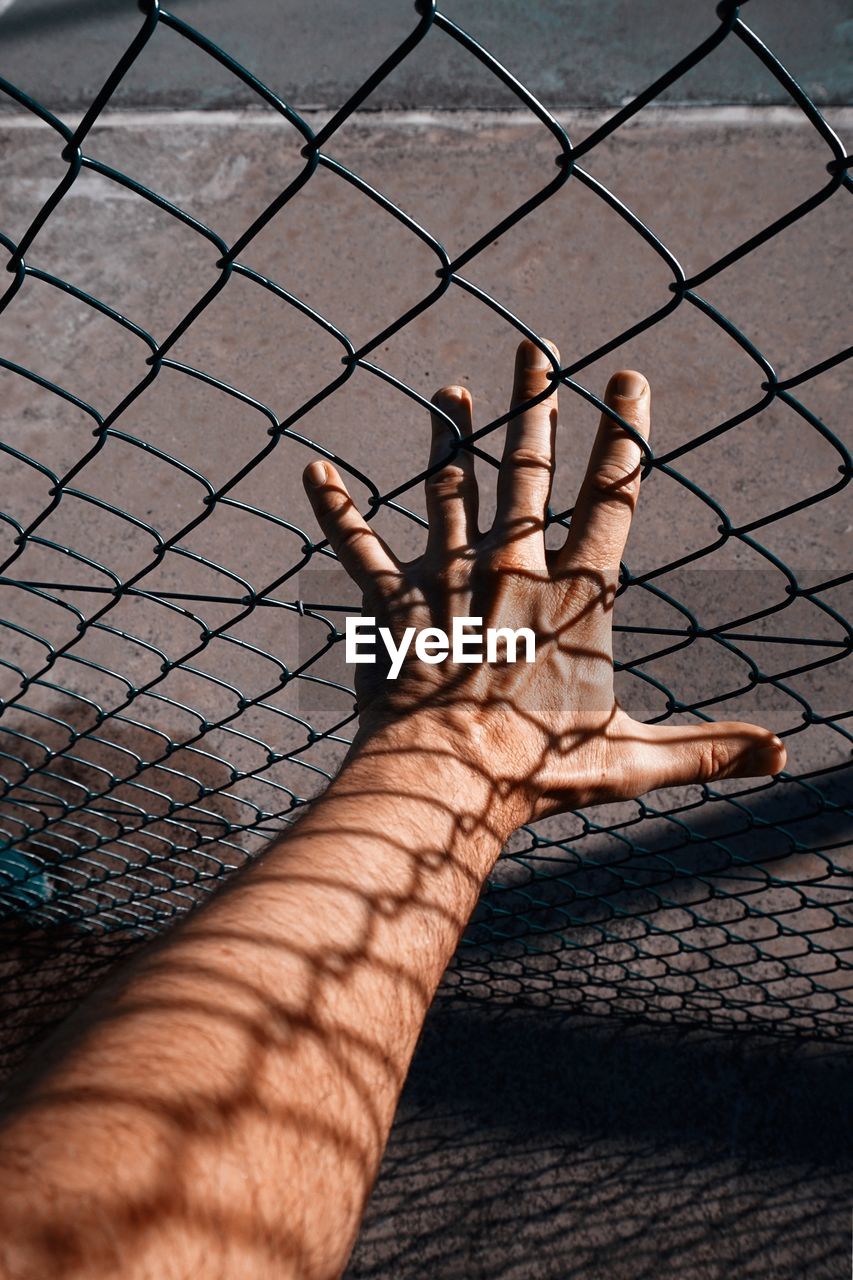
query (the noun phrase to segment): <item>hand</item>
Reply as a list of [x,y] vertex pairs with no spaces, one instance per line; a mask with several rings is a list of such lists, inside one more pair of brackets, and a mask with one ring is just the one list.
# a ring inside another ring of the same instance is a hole
[[[516,805],[519,821],[607,800],[631,798],[657,787],[776,773],[785,766],[785,750],[779,738],[752,724],[649,725],[632,719],[614,700],[611,617],[620,565],[638,495],[642,457],[636,440],[604,413],[566,540],[556,553],[545,549],[544,526],[553,473],[557,399],[551,362],[533,342],[522,341],[517,353],[510,420],[499,474],[496,518],[489,532],[479,532],[474,456],[458,442],[472,432],[472,401],[465,388],[445,387],[433,399],[431,466],[438,467],[425,483],[429,531],[424,555],[402,564],[356,509],[335,467],[317,460],[305,470],[305,485],[318,520],[342,564],[363,591],[363,610],[399,640],[407,627],[450,629],[453,616],[482,617],[482,627],[532,628],[536,637],[536,661],[425,664],[410,650],[396,681],[387,679],[387,667],[356,667],[362,744],[381,727],[415,721],[418,742],[448,743]],[[649,434],[650,391],[643,376],[625,370],[610,378],[604,401],[645,439]]]

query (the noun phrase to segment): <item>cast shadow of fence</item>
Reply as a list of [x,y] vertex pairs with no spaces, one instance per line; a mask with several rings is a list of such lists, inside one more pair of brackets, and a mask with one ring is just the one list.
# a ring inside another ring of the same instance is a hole
[[[164,763],[151,765],[164,735],[140,723],[115,717],[93,724],[94,707],[86,700],[67,699],[39,720],[39,740],[13,722],[5,724],[0,746],[6,794],[0,810],[0,1074],[6,1074],[43,1034],[60,1022],[111,969],[198,904],[248,856],[232,833],[240,827],[240,804],[227,793],[231,769],[211,752],[177,744]],[[94,805],[86,802],[87,793],[102,789],[109,778],[109,796]]]
[[791,779],[719,797],[682,811],[649,812],[645,824],[636,820],[646,806],[641,800],[623,810],[581,815],[573,835],[551,841],[526,829],[499,866],[473,917],[446,985],[455,997],[508,999],[540,1006],[573,1006],[585,1012],[614,1013],[729,1028],[742,1026],[850,1039],[853,1004],[853,925],[848,904],[852,873],[849,768],[808,780]]
[[437,1005],[429,1018],[348,1274],[351,1279],[435,1277],[445,1280],[502,1280],[536,1276],[538,1280],[631,1280],[667,1276],[840,1274],[850,1244],[847,1202],[850,1172],[850,1050],[798,1040],[761,1039],[568,1016],[565,1012],[472,1005],[448,1008]]
[[[808,785],[787,781],[695,810],[678,820],[632,830],[631,842],[618,843],[618,821],[605,826],[606,809],[595,810],[603,834],[582,840],[536,838],[528,849],[526,828],[512,841],[475,913],[439,994],[443,1003],[485,1001],[726,1028],[742,1026],[849,1040],[851,1031],[851,925],[835,904],[851,873],[834,849],[850,837],[851,820],[843,771]],[[69,701],[44,726],[40,743],[5,738],[4,773],[13,782],[16,770],[39,768],[37,796],[10,791],[2,813],[5,849],[2,935],[1,1065],[4,1075],[116,965],[202,901],[253,855],[241,829],[239,803],[229,795],[227,766],[208,753],[177,748],[166,767],[149,768],[112,792],[110,805],[80,810],[81,792],[132,758],[143,765],[156,748],[150,731],[110,719],[91,733],[83,706]],[[145,803],[145,830],[135,835],[128,817]],[[75,808],[76,820],[65,830],[55,811],[64,804]],[[85,732],[80,751],[64,751],[69,732]],[[46,837],[31,818],[36,804],[46,816]],[[807,831],[808,853],[798,837]]]

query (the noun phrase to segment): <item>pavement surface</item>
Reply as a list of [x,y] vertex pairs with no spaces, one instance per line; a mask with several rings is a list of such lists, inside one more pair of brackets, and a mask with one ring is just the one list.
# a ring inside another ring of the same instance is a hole
[[[709,36],[720,25],[708,0],[491,0],[450,0],[439,9],[508,66],[511,72],[551,107],[618,105],[639,92]],[[294,106],[339,106],[415,27],[418,20],[411,0],[372,0],[365,6],[346,0],[285,0],[178,0],[166,7],[212,39]],[[0,9],[0,73],[56,111],[87,105],[143,21],[133,0],[15,0]],[[802,0],[751,0],[742,6],[743,17],[819,103],[845,104],[853,100],[853,9],[848,0],[825,0],[808,6],[807,21]],[[508,108],[518,102],[490,73],[475,65],[446,34],[437,30],[370,98],[367,108]],[[212,71],[209,59],[164,26],[154,34],[153,55],[117,89],[115,106],[208,107],[245,106],[254,99],[250,90],[223,71]],[[732,40],[666,93],[666,101],[694,103],[778,103],[788,101],[786,92],[751,54]]]
[[[709,1034],[663,951],[639,1026],[593,973],[577,1017],[563,1008],[509,1008],[507,994],[541,1000],[542,974],[506,963],[469,977],[476,1000],[459,1001],[458,965],[427,1023],[349,1277],[520,1280],[841,1276],[849,1264],[849,1052],[827,1042]],[[14,568],[20,579],[76,583],[60,597],[88,617],[108,580],[99,564],[126,578],[152,560],[151,527],[169,536],[204,509],[205,482],[217,487],[269,446],[267,407],[282,420],[342,370],[340,343],[255,282],[235,276],[173,348],[173,359],[238,387],[246,401],[169,368],[117,420],[116,433],[82,471]],[[423,467],[427,414],[387,381],[363,368],[305,416],[197,530],[144,581],[152,596],[124,601],[76,652],[118,675],[62,659],[11,725],[58,750],[92,719],[85,698],[107,707],[196,643],[200,632],[235,616],[234,598],[277,579],[316,534],[299,475],[319,444],[386,491]],[[828,150],[796,112],[695,105],[783,101],[774,81],[730,43],[675,95],[693,108],[646,113],[586,157],[585,168],[632,208],[692,275],[825,184]],[[554,140],[527,119],[496,114],[511,101],[434,32],[371,104],[384,112],[348,123],[329,152],[401,206],[455,255],[554,176]],[[89,138],[87,153],[154,189],[232,242],[301,167],[301,138],[270,113],[240,111],[251,99],[171,32],[157,31],[157,44]],[[667,267],[590,188],[573,181],[466,267],[464,276],[577,359],[671,298]],[[712,6],[644,4],[463,4],[447,8],[554,107],[575,141],[713,27]],[[346,333],[358,348],[435,286],[436,254],[333,170],[322,169],[241,255],[241,261],[292,291]],[[29,264],[91,293],[161,341],[218,276],[214,245],[106,176],[83,172],[28,251]],[[843,494],[805,502],[838,482],[838,454],[819,433],[779,402],[677,461],[739,524],[789,505],[797,508],[760,531],[762,544],[808,583],[848,573],[853,529]],[[843,193],[700,289],[787,378],[850,344],[847,210]],[[272,606],[257,610],[185,669],[173,672],[124,724],[108,720],[49,784],[66,801],[107,771],[156,756],[166,732],[178,743],[266,687],[324,639],[324,625]],[[175,7],[320,123],[413,24],[407,4],[338,5],[227,5],[215,0],[176,0]],[[672,450],[761,399],[764,371],[700,310],[686,306],[582,371],[581,382],[599,393],[616,364],[643,368],[653,385],[655,449]],[[146,372],[147,343],[71,296],[31,276],[0,320],[0,353],[107,414]],[[74,122],[139,21],[130,4],[15,2],[0,13],[0,71]],[[372,353],[377,366],[427,396],[445,381],[468,383],[482,424],[504,411],[516,331],[471,293],[457,287]],[[346,711],[346,696],[291,686],[204,740],[205,755],[181,749],[148,782],[179,801],[264,763],[263,743],[286,749],[302,739],[288,712],[324,726]],[[850,137],[849,5],[800,5],[752,0],[743,12]],[[826,716],[845,707],[847,690],[838,665],[789,678],[790,696],[762,683],[711,710],[787,728],[794,774],[840,765],[844,746],[828,725],[803,723],[800,697]],[[0,437],[60,475],[91,446],[93,422],[81,406],[0,369]],[[732,541],[662,584],[707,624],[779,599],[783,577],[741,542]],[[0,119],[0,230],[17,239],[65,172],[55,135],[29,118]],[[714,540],[717,521],[686,489],[656,472],[646,481],[626,560],[639,573]],[[76,631],[78,616],[45,597],[0,585],[0,611],[28,629],[9,640],[3,657],[27,671]],[[297,763],[277,766],[209,801],[201,820],[239,822],[320,784]],[[765,671],[839,638],[832,621],[800,600],[745,648]],[[713,696],[735,687],[742,672],[701,642],[648,668],[676,694]],[[580,397],[564,393],[555,491],[561,507],[571,504],[597,416]],[[798,388],[803,404],[850,444],[848,382],[836,366]],[[8,459],[2,509],[24,525],[49,501],[50,476]],[[790,858],[773,868],[807,895],[786,918],[830,951],[843,943],[807,894],[812,862]],[[728,942],[714,953],[722,1011],[732,1020],[755,975]],[[320,568],[282,585],[275,599],[348,598],[336,571]],[[620,602],[623,621],[670,626],[668,610],[631,589]],[[418,551],[421,532],[404,514],[383,512],[380,527],[404,556]],[[656,687],[624,676],[619,695],[639,715],[663,710]],[[717,909],[747,894],[748,869],[738,884],[706,878]],[[156,602],[170,590],[208,595],[189,618]],[[758,819],[777,820],[798,792],[749,801]],[[661,909],[652,922],[679,955],[686,927]],[[129,864],[113,883],[118,909],[148,873]],[[661,860],[668,855],[652,823],[633,832]],[[320,745],[307,758],[330,769],[340,751]],[[824,596],[849,617],[850,584]],[[850,832],[812,827],[811,840],[835,843]],[[637,637],[620,637],[616,656],[637,657]],[[491,468],[481,468],[486,515],[493,499]],[[0,697],[15,694],[17,672],[4,668]],[[554,989],[577,978],[563,955]],[[236,841],[224,856],[237,863],[251,843]],[[747,835],[758,876],[763,845]],[[686,1026],[664,1025],[675,1001]],[[404,501],[423,512],[416,489]]]

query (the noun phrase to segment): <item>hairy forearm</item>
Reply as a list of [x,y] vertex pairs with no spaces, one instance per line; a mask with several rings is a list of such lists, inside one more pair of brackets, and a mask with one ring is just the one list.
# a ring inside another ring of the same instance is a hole
[[0,1215],[9,1277],[39,1276],[230,1277],[335,1276],[346,1262],[426,1010],[489,868],[517,819],[472,763],[414,719],[377,734],[351,758],[327,793],[264,858],[171,938],[140,958],[75,1016],[50,1048],[47,1069],[0,1134]]

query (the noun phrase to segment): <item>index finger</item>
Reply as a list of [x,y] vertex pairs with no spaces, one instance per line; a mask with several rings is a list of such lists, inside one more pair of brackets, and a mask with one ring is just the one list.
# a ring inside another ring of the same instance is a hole
[[312,462],[303,472],[303,482],[317,520],[343,567],[364,593],[373,588],[386,588],[399,579],[399,564],[383,540],[358,511],[337,469],[329,462],[319,459]]

